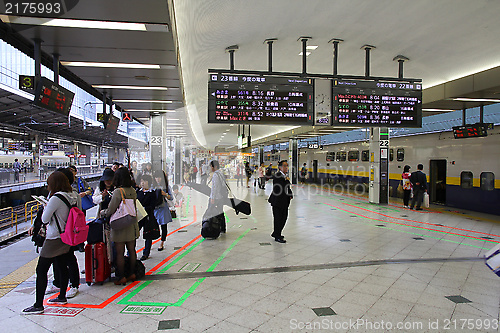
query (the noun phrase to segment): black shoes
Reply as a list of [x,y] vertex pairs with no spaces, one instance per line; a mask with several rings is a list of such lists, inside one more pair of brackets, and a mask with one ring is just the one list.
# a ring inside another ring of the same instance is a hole
[[38,307],[32,306],[31,306],[29,307],[24,309],[21,314],[25,315],[36,314],[40,314],[44,312],[44,307],[42,306]]
[[275,241],[281,243],[286,243],[286,240],[282,237],[280,238],[275,238]]
[[58,297],[55,298],[51,299],[48,300],[49,305],[50,304],[58,304],[62,305],[67,304],[67,299],[65,298],[62,299]]
[[422,208],[418,207],[414,210],[420,210],[418,211],[423,210]]
[[139,260],[142,261],[149,259],[147,258],[149,257],[144,255],[142,256],[141,257]]

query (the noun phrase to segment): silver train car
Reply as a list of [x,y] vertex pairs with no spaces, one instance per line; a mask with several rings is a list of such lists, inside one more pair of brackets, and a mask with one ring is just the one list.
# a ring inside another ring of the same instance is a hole
[[[455,139],[452,132],[433,133],[390,138],[389,157],[390,196],[397,197],[402,195],[398,191],[404,166],[409,165],[412,171],[416,171],[418,164],[423,164],[428,182],[428,190],[431,203],[492,214],[500,215],[500,141],[500,128],[496,127],[488,133],[487,137]],[[307,182],[322,184],[326,183],[333,184],[341,183],[357,191],[367,191],[369,175],[369,142],[362,141],[324,145],[322,149],[313,149],[301,148],[299,156],[299,171],[305,162],[308,171]],[[267,166],[271,161],[275,167],[279,159],[288,159],[288,151],[265,153],[264,160]]]

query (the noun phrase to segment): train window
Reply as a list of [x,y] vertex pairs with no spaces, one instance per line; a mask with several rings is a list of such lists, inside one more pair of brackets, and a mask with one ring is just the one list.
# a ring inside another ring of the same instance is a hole
[[473,188],[473,173],[469,171],[462,171],[460,177],[460,186],[463,188]]
[[337,152],[336,157],[336,161],[346,161],[347,153],[344,151],[339,151],[341,152]]
[[0,168],[3,168],[3,163],[0,163]]
[[494,187],[495,180],[494,173],[490,172],[482,172],[480,175],[480,186],[481,190],[490,191],[494,190],[495,186]]
[[404,161],[404,150],[403,148],[399,148],[398,150],[397,148],[397,157],[396,155],[397,161]]
[[359,151],[349,151],[348,154],[348,160],[351,161],[359,161]]
[[334,161],[335,159],[335,152],[328,152],[326,156],[326,160],[327,162]]
[[364,161],[369,161],[369,150],[364,150],[362,151],[361,160]]
[[394,157],[394,149],[390,148],[392,149],[389,149],[389,161],[393,161]]

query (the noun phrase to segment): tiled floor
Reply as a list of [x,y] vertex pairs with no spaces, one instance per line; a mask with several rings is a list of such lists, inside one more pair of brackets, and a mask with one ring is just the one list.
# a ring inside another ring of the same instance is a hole
[[[228,212],[228,232],[216,240],[199,239],[200,219],[206,207],[207,197],[183,187],[184,196],[189,196],[188,216],[169,225],[169,231],[177,231],[168,237],[165,250],[159,253],[154,244],[151,258],[145,261],[147,271],[152,270],[155,279],[122,286],[107,283],[102,286],[81,285],[79,294],[60,310],[75,317],[47,315],[20,316],[20,311],[34,302],[34,275],[0,299],[0,326],[10,332],[154,332],[159,330],[169,332],[281,332],[330,330],[341,332],[389,331],[412,332],[499,332],[500,279],[491,272],[480,258],[486,251],[500,241],[500,217],[475,214],[455,214],[433,210],[421,212],[405,210],[398,204],[380,207],[368,204],[366,199],[332,193],[314,188],[295,187],[295,195],[284,232],[287,244],[279,244],[271,238],[272,214],[263,191],[238,187],[232,185],[235,194],[252,202],[253,214],[247,217]],[[0,251],[1,260],[20,257],[19,267],[36,256],[30,242],[26,239]],[[8,272],[0,271],[0,277],[11,273],[14,262],[9,259]],[[186,264],[197,269],[192,273],[186,272]],[[76,253],[83,269],[83,254]],[[229,271],[222,276],[212,276],[221,271]],[[270,273],[268,268],[277,268],[277,272]],[[177,274],[184,274],[182,279],[174,278]],[[144,244],[140,238],[137,249]]]

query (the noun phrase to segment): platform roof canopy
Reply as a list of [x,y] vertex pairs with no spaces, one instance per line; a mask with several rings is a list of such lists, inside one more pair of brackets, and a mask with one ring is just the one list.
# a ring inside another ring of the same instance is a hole
[[[338,74],[365,75],[365,54],[361,47],[366,44],[375,46],[371,53],[371,76],[397,77],[398,64],[392,59],[399,54],[411,59],[404,64],[404,77],[421,78],[424,86],[423,109],[435,109],[439,111],[424,111],[424,116],[500,101],[499,46],[495,41],[499,31],[500,2],[488,0],[419,0],[350,0],[272,0],[145,0],[140,2],[131,0],[80,1],[66,14],[64,18],[146,23],[146,31],[135,31],[29,26],[18,31],[27,40],[37,37],[44,40],[43,49],[48,54],[56,52],[61,54],[61,61],[110,62],[159,65],[159,69],[127,69],[66,66],[89,85],[135,85],[168,87],[168,90],[136,90],[97,88],[100,92],[106,90],[122,109],[171,110],[166,116],[172,119],[169,133],[185,132],[203,146],[210,148],[217,146],[235,146],[238,126],[207,124],[207,69],[212,68],[229,68],[229,57],[225,50],[228,46],[238,45],[239,49],[235,54],[235,69],[267,71],[267,38],[278,38],[273,47],[273,67],[275,71],[302,72],[301,43],[297,40],[302,36],[311,36],[308,45],[315,47],[307,58],[307,73],[332,74],[332,37],[345,40],[339,45]],[[320,132],[312,128],[293,129],[289,126],[253,125],[251,129],[252,139],[262,143],[268,142],[277,135],[286,136]],[[125,99],[164,100],[170,102],[119,102]],[[146,121],[150,111],[133,111],[138,118]],[[472,98],[481,100],[457,100],[457,98]],[[345,129],[327,128],[331,132]]]

